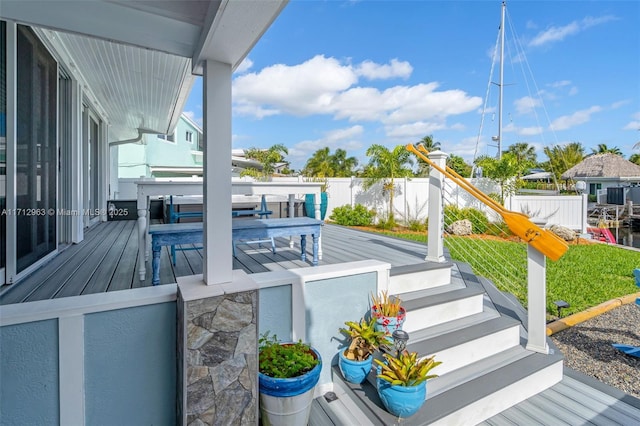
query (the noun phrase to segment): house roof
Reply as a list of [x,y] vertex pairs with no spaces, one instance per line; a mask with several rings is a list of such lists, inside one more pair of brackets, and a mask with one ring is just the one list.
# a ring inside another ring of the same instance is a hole
[[2,0],[0,18],[35,27],[38,34],[45,44],[54,49],[61,64],[79,79],[91,104],[108,123],[110,142],[131,139],[142,133],[172,134],[192,86],[194,75],[201,75],[206,59],[229,64],[235,69],[286,5],[287,0],[242,1],[226,0],[172,0],[160,1],[126,0],[59,1],[43,0]]
[[551,179],[552,177],[552,173],[543,171],[542,172],[538,172],[523,176],[522,179],[525,180],[538,180]]
[[603,154],[596,154],[588,157],[561,175],[562,179],[591,178],[618,179],[635,179],[640,180],[640,166],[633,163],[616,154],[607,153]]

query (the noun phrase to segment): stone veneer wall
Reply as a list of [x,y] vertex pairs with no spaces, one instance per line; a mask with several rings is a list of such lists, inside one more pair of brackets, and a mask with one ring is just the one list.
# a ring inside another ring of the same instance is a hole
[[246,425],[257,424],[258,418],[257,350],[258,340],[257,324],[258,290],[252,290],[188,301],[184,301],[180,292],[178,296],[178,403],[178,416],[181,424],[185,421],[188,426],[237,425]]

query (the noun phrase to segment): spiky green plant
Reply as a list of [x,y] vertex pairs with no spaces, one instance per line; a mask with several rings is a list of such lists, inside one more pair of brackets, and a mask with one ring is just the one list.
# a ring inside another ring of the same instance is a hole
[[380,315],[388,317],[395,317],[400,313],[402,300],[396,296],[389,296],[387,290],[382,291],[380,295],[376,295],[372,294],[372,304]]
[[350,360],[363,361],[367,359],[377,350],[382,346],[386,347],[388,333],[384,331],[376,331],[374,327],[377,319],[373,318],[368,322],[363,318],[358,322],[348,321],[344,324],[348,326],[348,329],[342,328],[339,330],[344,334],[348,335],[351,340],[349,347],[345,351],[345,357]]
[[403,386],[415,386],[427,380],[438,376],[434,374],[428,374],[430,370],[441,364],[442,362],[434,360],[435,355],[419,359],[417,352],[409,352],[405,350],[396,357],[389,354],[383,354],[386,362],[376,359],[373,360],[382,368],[377,377],[388,382],[392,385]]

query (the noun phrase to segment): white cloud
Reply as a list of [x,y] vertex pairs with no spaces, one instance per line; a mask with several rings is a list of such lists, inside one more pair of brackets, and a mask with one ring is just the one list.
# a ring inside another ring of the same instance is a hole
[[567,86],[571,85],[571,81],[569,80],[560,80],[562,81],[558,81],[547,84],[547,86],[554,88],[566,87]]
[[385,126],[385,134],[389,137],[404,140],[408,143],[432,133],[435,131],[444,129],[447,127],[442,123],[436,123],[419,121],[412,123],[393,126]]
[[621,107],[630,103],[632,101],[628,100],[620,100],[622,101],[618,101],[611,104],[610,107],[612,109],[617,109]]
[[235,71],[235,73],[241,74],[247,72],[253,65],[253,61],[247,57],[238,65],[238,66]]
[[602,111],[602,108],[599,106],[593,106],[585,110],[577,111],[573,114],[562,116],[556,119],[551,123],[550,128],[555,131],[565,130],[578,125],[583,124],[590,121],[592,114]]
[[640,121],[632,121],[623,127],[623,130],[640,130]]
[[387,79],[397,77],[406,79],[411,75],[413,68],[409,62],[392,59],[390,64],[377,64],[369,60],[362,62],[355,70],[358,76],[362,76],[370,80],[381,79]]
[[203,125],[203,118],[201,113],[198,115],[196,112],[192,111],[183,111],[183,114],[196,123],[201,126]]
[[544,131],[542,127],[538,126],[533,126],[531,127],[525,127],[521,128],[518,130],[518,134],[524,136],[531,136],[540,134]]
[[318,139],[301,141],[293,145],[289,150],[287,158],[292,164],[295,169],[299,169],[303,167],[305,162],[318,150],[327,147],[332,151],[338,148],[346,150],[349,156],[349,151],[359,150],[363,145],[359,139],[362,135],[364,131],[363,127],[359,125],[355,125],[347,128],[337,129],[326,132],[324,136]]
[[578,92],[578,88],[574,86],[572,87],[571,88],[568,93],[571,96],[573,96],[577,94]]
[[640,111],[633,114],[632,115],[632,121],[627,124],[627,125],[623,127],[623,130],[640,130]]
[[580,21],[574,21],[564,26],[553,26],[539,33],[529,42],[529,46],[541,46],[555,42],[564,40],[568,36],[574,35],[591,27],[598,25],[617,19],[613,16],[608,15],[600,17],[586,17]]
[[542,105],[542,101],[537,98],[533,98],[529,96],[526,96],[521,98],[514,101],[514,105],[518,114],[528,114],[534,111],[534,109]]
[[[331,112],[329,107],[333,96],[339,92],[345,90],[357,82],[357,77],[351,66],[343,66],[334,58],[327,58],[321,54],[301,64],[292,66],[281,64],[271,65],[257,73],[246,74],[238,77],[234,80],[233,87],[234,98],[239,112],[249,114],[253,111],[264,109],[271,111],[283,112],[299,116],[317,113],[327,113]],[[268,105],[271,107],[264,107],[260,105]]]
[[298,65],[274,65],[259,71],[237,77],[234,81],[234,109],[236,113],[262,118],[272,115],[285,114],[304,116],[317,114],[330,115],[337,119],[346,119],[352,122],[365,121],[381,121],[392,134],[404,134],[409,128],[445,129],[447,117],[473,111],[480,107],[483,99],[474,97],[461,90],[438,90],[439,84],[435,82],[406,86],[395,86],[384,89],[373,87],[356,86],[360,77],[374,79],[408,76],[412,69],[411,64],[394,59],[388,64],[382,65],[367,61],[355,66],[341,62],[336,59],[319,55]]

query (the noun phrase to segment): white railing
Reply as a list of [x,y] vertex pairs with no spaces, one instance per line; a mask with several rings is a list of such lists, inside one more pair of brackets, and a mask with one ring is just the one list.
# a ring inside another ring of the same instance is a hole
[[[527,299],[528,324],[527,349],[542,353],[548,353],[549,349],[546,340],[546,257],[532,246],[527,245],[527,284],[528,288]],[[443,198],[450,199],[455,190],[445,184],[445,176],[433,167],[430,172],[429,197],[432,201],[429,206],[428,259],[434,261],[442,261],[444,257],[443,229],[444,219]],[[429,154],[429,158],[444,170],[446,162],[447,154],[437,151]],[[479,202],[475,197],[469,196]]]

